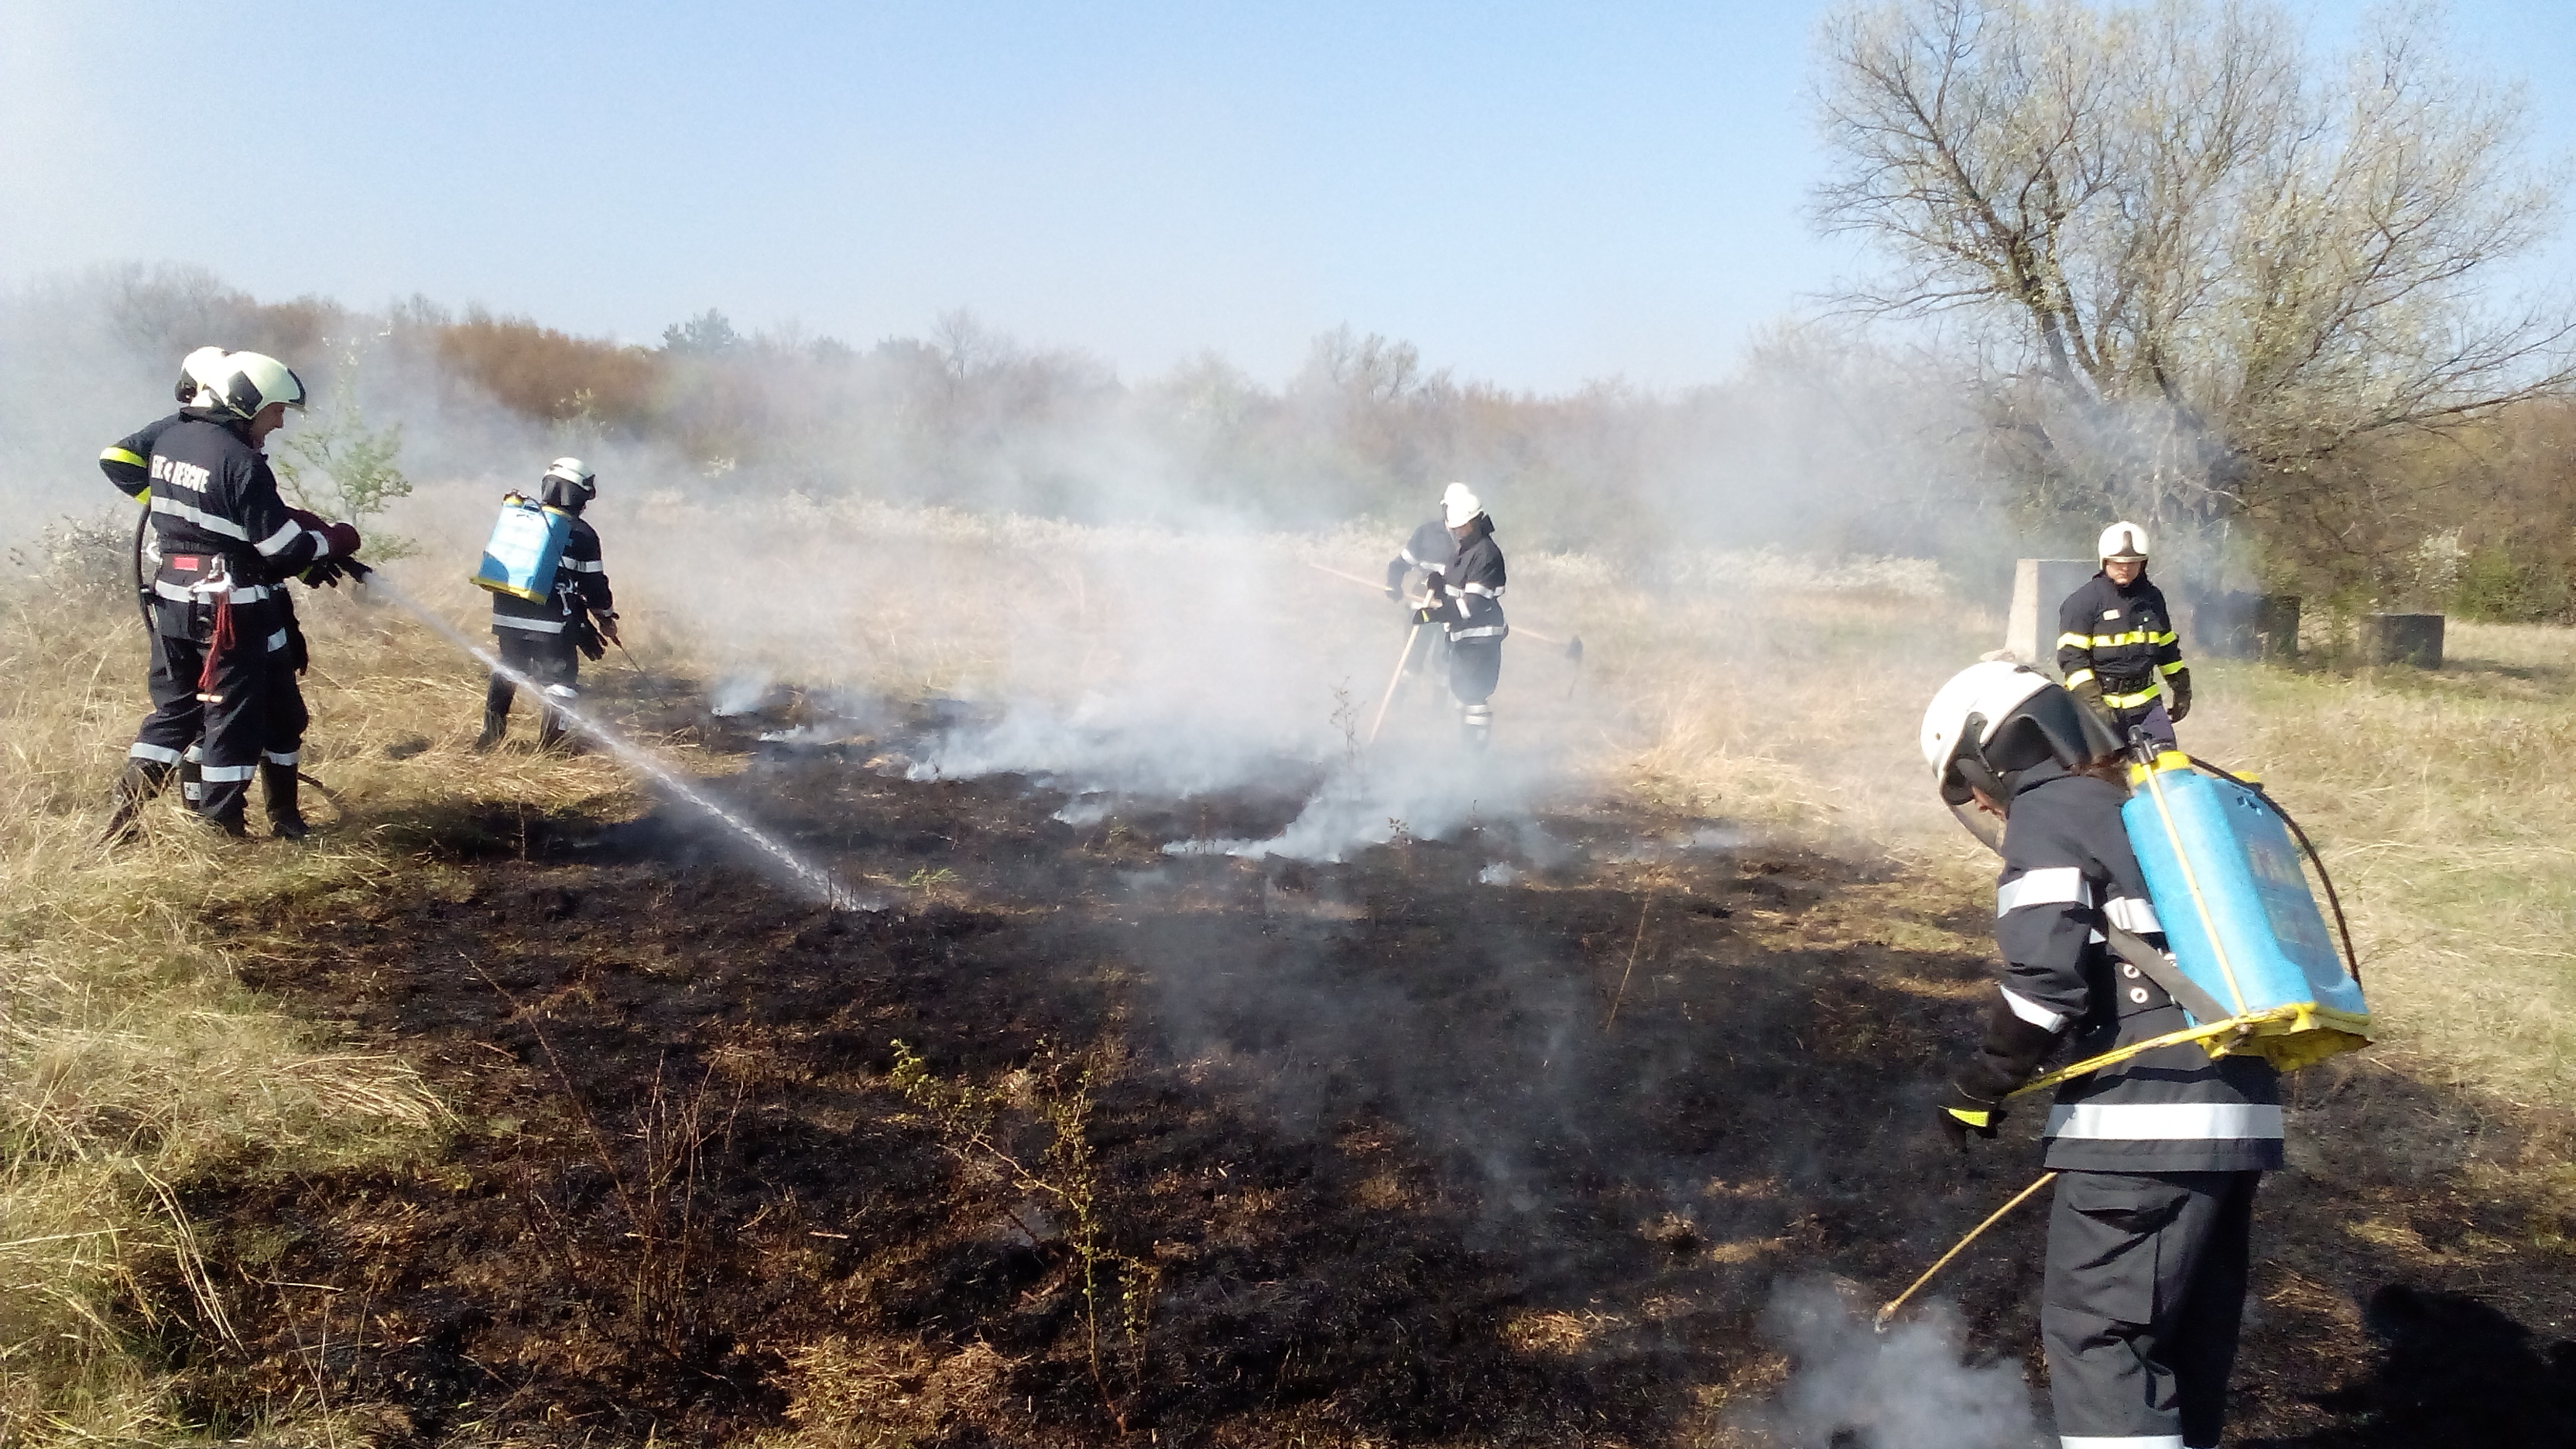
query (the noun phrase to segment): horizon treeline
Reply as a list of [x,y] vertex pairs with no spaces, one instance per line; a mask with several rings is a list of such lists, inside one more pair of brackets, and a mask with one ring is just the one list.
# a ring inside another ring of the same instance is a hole
[[[1414,345],[1341,327],[1316,338],[1297,374],[1268,386],[1209,352],[1157,377],[1131,382],[1086,353],[1023,346],[959,311],[923,332],[860,346],[786,330],[745,335],[714,309],[671,325],[651,348],[579,336],[527,318],[412,299],[372,314],[313,297],[264,303],[197,270],[123,268],[28,289],[0,304],[0,336],[17,354],[70,328],[95,333],[74,349],[104,375],[78,412],[122,418],[135,404],[116,394],[205,342],[271,352],[300,369],[323,409],[360,402],[371,425],[402,427],[406,465],[421,479],[518,475],[526,445],[605,454],[665,487],[748,501],[786,492],[1011,511],[1084,522],[1314,527],[1363,516],[1397,522],[1427,515],[1446,480],[1470,481],[1520,546],[1589,549],[1649,570],[1677,549],[1777,547],[1935,559],[1982,586],[2024,554],[2082,555],[2114,505],[2021,467],[1976,378],[1944,371],[1931,355],[1817,327],[1779,326],[1755,342],[1731,378],[1663,392],[1606,381],[1556,395],[1512,391],[1426,365]],[[2498,409],[2448,434],[2355,449],[2275,516],[2240,515],[2159,548],[2169,585],[2298,591],[2330,609],[2425,608],[2490,619],[2576,621],[2576,403],[2553,394]]]

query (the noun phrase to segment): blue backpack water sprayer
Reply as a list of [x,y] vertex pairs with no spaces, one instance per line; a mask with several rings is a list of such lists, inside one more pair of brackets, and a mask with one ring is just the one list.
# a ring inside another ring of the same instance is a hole
[[[2174,996],[2189,1023],[2184,1029],[2126,1045],[2036,1077],[2012,1094],[2027,1095],[2167,1046],[2198,1042],[2213,1058],[2240,1053],[2262,1056],[2280,1070],[2294,1070],[2369,1044],[2372,1024],[2340,903],[2323,863],[2293,820],[2254,781],[2181,753],[2141,747],[2127,772],[2133,795],[2122,807],[2123,822],[2167,941],[2170,958],[2114,925],[2106,928],[2112,950]],[[2335,916],[2337,935],[2331,937],[2300,863],[2302,853],[2315,869]]]
[[480,588],[538,603],[550,598],[557,569],[570,534],[573,518],[571,512],[512,493],[507,494],[473,581]]
[[[2121,812],[2177,969],[2228,1015],[2220,1021],[2195,1020],[2196,1026],[2232,1026],[2237,1031],[2205,1042],[2213,1056],[2240,1051],[2262,1056],[2284,1071],[2369,1044],[2371,1019],[2356,971],[2340,957],[2301,865],[2304,834],[2254,782],[2167,750],[2129,767],[2134,793]],[[2307,852],[2342,924],[2330,879],[2310,848]]]

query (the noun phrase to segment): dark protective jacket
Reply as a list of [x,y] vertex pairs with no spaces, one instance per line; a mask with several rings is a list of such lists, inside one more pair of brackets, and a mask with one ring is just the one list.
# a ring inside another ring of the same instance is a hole
[[[149,518],[152,455],[155,443],[164,432],[188,419],[181,413],[172,413],[101,451],[99,464],[111,483],[127,496],[145,507]],[[144,570],[155,578],[147,587],[150,597],[182,602],[186,585],[202,574],[203,570],[184,571],[169,580],[157,577],[162,561],[158,528],[146,528],[141,541]],[[291,594],[280,582],[267,593],[285,633],[290,666],[299,674],[309,666],[309,659]]]
[[240,424],[210,410],[185,409],[117,442],[102,454],[101,465],[113,484],[134,497],[147,492],[159,559],[152,591],[157,600],[180,605],[206,602],[213,582],[229,578],[231,601],[237,606],[258,606],[281,594],[283,581],[330,553],[329,540],[288,511],[265,458],[247,440]]
[[2069,688],[2090,680],[2098,682],[2106,705],[2115,710],[2144,709],[2156,700],[2161,679],[2184,670],[2173,622],[2163,594],[2143,571],[2125,590],[2100,572],[2062,601],[2057,655],[2059,668]]
[[[2020,773],[2002,841],[2005,865],[1998,879],[1996,937],[2005,965],[2001,1001],[1979,1060],[1962,1080],[1962,1089],[1993,1098],[2035,1075],[2039,1053],[2015,1048],[2016,1041],[2071,1036],[2076,1061],[2187,1027],[2186,1016],[2161,987],[2111,954],[2101,933],[2107,919],[2163,949],[2163,934],[2119,814],[2123,787],[2048,763]],[[2277,1071],[2259,1056],[2230,1056],[2213,1062],[2201,1046],[2187,1043],[2154,1050],[2062,1085],[2048,1119],[2046,1166],[2061,1170],[2140,1173],[2270,1170],[2282,1166],[2282,1130]]]
[[1454,642],[1474,640],[1499,641],[1509,633],[1500,600],[1506,586],[1505,559],[1494,540],[1491,519],[1480,512],[1469,524],[1467,537],[1458,543],[1456,557],[1430,576],[1433,616],[1443,623],[1448,639]]
[[104,449],[99,458],[101,468],[112,484],[129,498],[144,502],[150,485],[149,463],[154,443],[162,433],[184,420],[183,414],[173,413]]
[[[103,450],[99,460],[102,471],[119,491],[145,508],[145,521],[149,523],[149,462],[154,441],[165,431],[184,419],[174,412]],[[157,531],[145,525],[141,530],[142,569],[147,577],[157,568],[160,560]]]
[[613,597],[602,560],[599,536],[585,520],[573,518],[549,598],[535,602],[496,592],[493,596],[493,626],[496,631],[507,629],[533,634],[561,635],[589,615],[614,615]]
[[1406,575],[1416,568],[1432,574],[1455,560],[1457,553],[1455,540],[1440,519],[1434,518],[1417,527],[1387,566],[1386,577],[1388,589],[1402,591]]

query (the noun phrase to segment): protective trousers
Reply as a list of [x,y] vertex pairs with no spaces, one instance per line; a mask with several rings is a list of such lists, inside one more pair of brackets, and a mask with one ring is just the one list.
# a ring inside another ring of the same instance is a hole
[[2250,1264],[2250,1222],[2259,1173],[2249,1171],[2137,1175],[2068,1171],[2058,1180],[2050,1225],[2041,1321],[2060,1441],[2064,1449],[2205,1449],[2219,1444]]
[[1445,631],[1436,626],[1416,628],[1413,632],[1403,667],[1406,674],[1437,677],[1445,673],[1448,646]]
[[[164,768],[177,765],[185,754],[201,758],[202,795],[192,803],[203,816],[238,828],[250,783],[264,757],[294,762],[304,724],[302,702],[290,668],[285,634],[270,608],[234,605],[230,640],[214,650],[217,604],[165,600],[155,602],[156,637],[148,684],[155,708],[142,724],[128,757]],[[207,658],[214,652],[210,689]],[[291,739],[278,731],[291,723]]]
[[1491,637],[1448,640],[1450,687],[1460,706],[1462,731],[1467,743],[1476,748],[1484,748],[1490,736],[1491,710],[1487,702],[1499,683],[1501,639]]
[[2114,728],[2124,742],[2133,728],[2142,728],[2161,750],[2178,748],[2174,727],[2165,700],[2158,698],[2143,708],[2124,710],[2116,709],[2109,711]]
[[[570,692],[577,683],[579,659],[576,643],[569,629],[558,634],[498,627],[494,631],[500,662],[542,687],[559,686]],[[507,719],[517,687],[509,677],[496,672],[489,680],[485,709],[487,728]],[[541,707],[540,742],[550,743],[564,733],[564,723],[555,711]]]

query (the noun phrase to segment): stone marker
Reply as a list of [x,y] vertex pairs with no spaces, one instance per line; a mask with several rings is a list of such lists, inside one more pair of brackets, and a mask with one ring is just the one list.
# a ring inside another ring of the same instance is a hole
[[2054,676],[2060,606],[2067,597],[2099,570],[2099,560],[2035,559],[2018,559],[2004,647],[2016,660],[2042,668]]
[[2360,624],[2360,645],[2365,665],[2405,665],[2427,669],[2442,668],[2445,616],[2438,614],[2387,614],[2365,615]]

